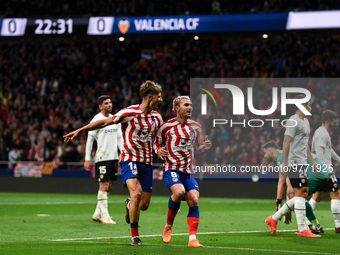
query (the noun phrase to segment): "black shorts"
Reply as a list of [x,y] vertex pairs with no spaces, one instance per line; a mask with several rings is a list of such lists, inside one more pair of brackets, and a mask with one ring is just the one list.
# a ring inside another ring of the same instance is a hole
[[307,170],[308,166],[306,164],[302,164],[300,165],[298,164],[293,167],[289,167],[288,170],[288,176],[290,180],[291,184],[293,188],[299,188],[308,186]]
[[107,182],[111,180],[112,181],[116,181],[117,179],[118,160],[110,160],[106,161],[101,161],[96,163],[95,166],[95,178],[96,182]]
[[336,177],[334,173],[330,173],[329,175],[329,179],[328,180],[324,185],[319,191],[328,192],[334,192],[338,190],[338,182]]

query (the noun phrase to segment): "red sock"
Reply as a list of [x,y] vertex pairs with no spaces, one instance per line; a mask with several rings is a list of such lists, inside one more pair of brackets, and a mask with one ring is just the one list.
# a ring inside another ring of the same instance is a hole
[[167,224],[169,225],[173,225],[173,224],[175,217],[176,216],[178,211],[172,211],[172,210],[168,208],[167,220]]
[[187,221],[189,228],[189,235],[195,235],[197,234],[197,230],[199,223],[199,218],[195,217],[187,217]]
[[130,223],[131,231],[131,236],[132,238],[138,236],[139,236],[138,229],[138,222],[136,223]]

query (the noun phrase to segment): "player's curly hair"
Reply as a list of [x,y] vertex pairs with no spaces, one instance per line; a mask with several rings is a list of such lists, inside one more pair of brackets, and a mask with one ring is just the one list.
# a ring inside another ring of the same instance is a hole
[[140,95],[142,98],[146,98],[148,95],[152,95],[159,94],[161,91],[162,93],[162,88],[160,84],[154,82],[149,80],[146,81],[146,82],[141,85],[140,90]]
[[176,97],[173,101],[173,106],[172,111],[176,112],[175,107],[175,106],[179,105],[181,100],[183,99],[187,99],[190,100],[190,97],[188,96],[180,96]]

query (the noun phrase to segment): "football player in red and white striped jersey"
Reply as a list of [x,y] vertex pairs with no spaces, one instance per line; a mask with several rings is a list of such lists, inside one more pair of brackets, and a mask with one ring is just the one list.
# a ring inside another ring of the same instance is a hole
[[189,226],[189,241],[188,246],[197,247],[203,247],[196,237],[199,220],[199,209],[198,205],[199,191],[198,184],[195,178],[191,177],[190,173],[194,173],[194,147],[202,153],[211,147],[211,143],[207,137],[203,141],[201,125],[191,119],[192,104],[189,96],[179,96],[174,99],[173,104],[173,109],[176,113],[176,118],[171,119],[162,125],[158,133],[154,144],[154,148],[159,157],[164,160],[163,167],[164,172],[163,176],[166,186],[172,191],[172,195],[169,200],[168,207],[167,222],[162,235],[163,242],[169,243],[171,239],[171,233],[174,219],[179,209],[181,200],[185,198],[189,207],[189,212],[187,218],[187,222]]
[[109,125],[121,123],[124,141],[121,156],[121,171],[124,186],[128,188],[130,193],[131,199],[125,200],[127,209],[126,216],[126,222],[130,223],[132,239],[131,245],[140,245],[142,244],[139,238],[138,225],[140,210],[147,210],[150,202],[152,187],[153,172],[152,165],[152,140],[153,134],[157,132],[159,128],[163,123],[162,117],[156,110],[162,99],[161,95],[162,87],[158,84],[151,81],[147,81],[141,85],[140,94],[143,100],[140,105],[132,105],[120,111],[111,117],[93,122],[64,136],[66,142],[72,139],[82,132],[103,128]]

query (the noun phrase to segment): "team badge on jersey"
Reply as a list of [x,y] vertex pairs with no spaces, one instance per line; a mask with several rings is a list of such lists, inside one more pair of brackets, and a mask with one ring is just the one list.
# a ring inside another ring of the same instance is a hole
[[132,172],[133,175],[137,175],[137,169],[133,169]]
[[180,142],[182,146],[185,146],[187,143],[185,139],[181,139],[181,142]]
[[190,131],[189,134],[190,138],[194,135],[194,131]]
[[305,183],[305,179],[302,179],[301,182],[304,183]]

